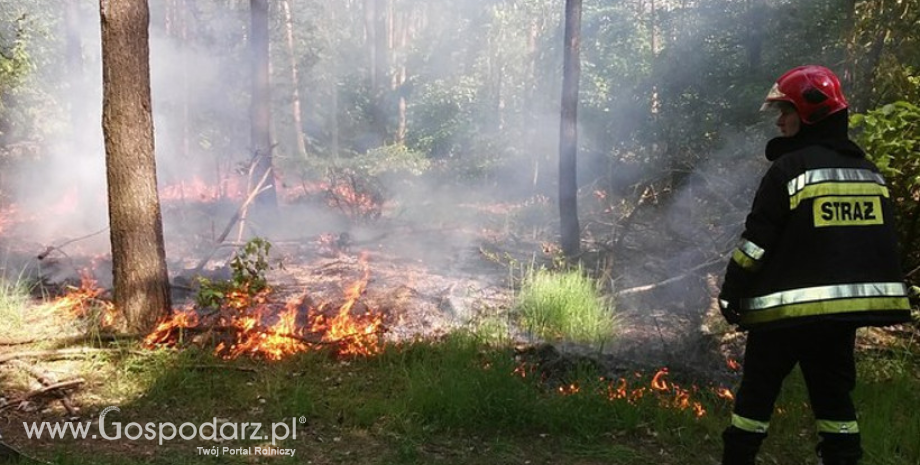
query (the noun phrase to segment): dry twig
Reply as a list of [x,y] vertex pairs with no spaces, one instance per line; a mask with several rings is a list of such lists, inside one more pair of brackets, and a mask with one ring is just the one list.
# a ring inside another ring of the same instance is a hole
[[14,399],[8,404],[0,408],[0,410],[10,408],[30,399],[36,397],[50,393],[73,388],[81,385],[85,383],[85,380],[81,378],[70,380],[49,385],[43,387],[26,393]]
[[249,206],[255,199],[259,195],[270,188],[264,185],[271,171],[269,170],[265,172],[260,180],[231,218],[224,230],[216,240],[215,245],[208,254],[203,257],[194,269],[192,273],[193,276],[199,274],[204,267],[220,247],[237,222],[244,221]]
[[[35,358],[46,360],[53,360],[95,354],[106,353],[123,352],[119,349],[94,348],[86,347],[79,348],[71,348],[48,350],[41,350],[17,352],[4,354],[0,354],[0,364],[6,363],[12,360],[31,359]],[[134,354],[142,353],[138,351],[128,351]]]
[[[59,381],[52,374],[44,372],[37,367],[19,360],[11,360],[10,364],[28,373],[37,379],[44,387],[56,385]],[[58,391],[58,396],[62,404],[70,416],[75,416],[79,413],[74,406],[71,398],[68,396],[66,392]]]
[[709,267],[724,262],[724,258],[720,257],[719,259],[707,262],[694,267],[679,275],[669,278],[657,283],[634,287],[615,292],[612,296],[619,297],[653,290],[655,289],[684,279],[690,276],[695,272]]

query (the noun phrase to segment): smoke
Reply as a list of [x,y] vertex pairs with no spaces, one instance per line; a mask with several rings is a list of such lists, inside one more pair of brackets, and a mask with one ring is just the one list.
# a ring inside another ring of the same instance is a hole
[[[394,50],[391,70],[407,65],[409,80],[385,90],[388,104],[406,97],[410,143],[437,164],[427,176],[381,177],[381,189],[390,201],[380,222],[357,222],[315,199],[288,204],[280,218],[253,218],[247,231],[275,240],[303,240],[325,232],[348,232],[358,243],[383,238],[398,254],[448,267],[459,250],[470,250],[482,229],[500,229],[513,222],[542,230],[533,242],[555,239],[556,208],[548,202],[539,216],[506,218],[485,213],[480,205],[521,203],[539,194],[552,198],[556,195],[562,2],[518,6],[497,2],[431,0],[395,20],[414,24],[408,48]],[[245,190],[247,165],[254,151],[249,142],[249,86],[248,9],[243,2],[186,2],[185,16],[170,16],[164,2],[150,2],[152,17],[150,32],[151,83],[158,176],[162,196],[180,193],[182,200],[165,199],[162,205],[168,258],[174,262],[184,258],[183,241],[210,242],[226,226],[242,199],[238,196],[222,202],[196,202],[199,187]],[[101,125],[102,84],[99,16],[96,2],[79,2],[79,17],[70,30],[59,16],[47,48],[59,50],[37,68],[50,93],[66,104],[53,116],[60,129],[41,162],[23,164],[16,198],[26,209],[48,213],[28,223],[26,235],[39,246],[60,244],[107,227],[105,155]],[[323,178],[322,167],[311,173],[298,172],[299,156],[290,137],[296,131],[307,133],[309,157],[331,159],[362,156],[375,122],[368,120],[368,60],[360,8],[349,11],[345,1],[322,4],[294,2],[295,30],[304,111],[304,127],[292,129],[289,60],[280,8],[272,7],[273,114],[276,163],[290,191]],[[628,187],[657,175],[661,160],[647,154],[660,150],[652,122],[653,95],[678,84],[648,78],[652,70],[632,66],[626,58],[651,52],[622,38],[643,36],[646,10],[626,4],[585,19],[583,92],[599,100],[581,102],[579,177],[584,187],[604,179],[611,195],[630,200]],[[648,241],[642,251],[659,255],[668,248],[666,269],[682,270],[713,249],[710,238],[718,215],[747,195],[751,182],[721,182],[727,174],[736,181],[752,172],[736,160],[758,159],[749,134],[723,135],[726,151],[713,153],[686,175],[664,209],[656,212],[655,224],[667,228],[668,247]],[[79,70],[67,65],[65,37],[78,37],[81,47]],[[95,253],[108,253],[107,233],[80,244]],[[530,8],[544,23],[513,23],[518,8]],[[689,53],[679,63],[688,75],[693,69]],[[48,0],[22,3],[56,11]],[[676,99],[662,113],[684,111]],[[648,275],[638,273],[630,278],[639,286]],[[442,231],[439,235],[423,236],[422,231]],[[466,76],[485,76],[482,83]]]

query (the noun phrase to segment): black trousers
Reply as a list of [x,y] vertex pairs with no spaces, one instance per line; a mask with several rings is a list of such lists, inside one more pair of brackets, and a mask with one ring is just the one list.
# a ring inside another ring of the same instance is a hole
[[747,340],[742,381],[736,395],[732,426],[723,435],[727,451],[736,449],[742,454],[755,454],[764,436],[784,379],[798,363],[804,376],[811,405],[821,438],[818,450],[825,463],[855,463],[862,455],[855,408],[850,395],[856,383],[854,352],[856,327],[831,323],[814,323],[790,328],[749,332]]

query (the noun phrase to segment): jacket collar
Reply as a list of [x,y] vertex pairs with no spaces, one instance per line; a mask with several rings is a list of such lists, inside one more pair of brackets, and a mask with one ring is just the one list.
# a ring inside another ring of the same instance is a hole
[[786,154],[803,149],[810,146],[822,146],[828,148],[844,155],[862,158],[866,155],[861,148],[848,138],[848,116],[847,109],[833,114],[818,123],[811,125],[802,124],[800,131],[793,137],[777,137],[770,140],[766,145],[765,156],[770,161],[774,161]]

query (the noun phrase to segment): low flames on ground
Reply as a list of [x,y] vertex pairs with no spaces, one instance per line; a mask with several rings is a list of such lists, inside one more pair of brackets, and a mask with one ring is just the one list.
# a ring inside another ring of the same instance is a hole
[[[251,297],[243,291],[230,295],[225,306],[218,310],[208,312],[192,307],[176,311],[144,339],[144,344],[149,348],[211,343],[215,354],[226,359],[249,357],[278,361],[295,354],[330,347],[338,356],[374,356],[383,349],[383,317],[360,303],[360,299],[366,288],[370,274],[366,256],[362,256],[363,273],[345,290],[341,305],[336,306],[329,302],[314,304],[306,293],[279,305],[273,303],[270,288]],[[611,401],[624,401],[633,405],[650,398],[663,408],[692,412],[697,418],[706,415],[707,411],[699,399],[702,390],[694,385],[687,389],[670,381],[668,368],[661,368],[649,380],[643,373],[635,372],[631,379],[600,380],[602,388],[595,393]],[[71,288],[67,294],[54,300],[52,308],[72,316],[84,318],[92,315],[88,308],[103,308],[97,315],[103,326],[110,326],[118,314],[113,305],[104,298],[105,291],[98,287],[90,272],[85,272],[80,286]],[[534,364],[524,363],[514,369],[512,375],[524,378],[536,376],[538,369]],[[554,388],[559,395],[583,394],[583,387],[576,382]],[[710,388],[716,397],[731,401],[734,394],[725,387]],[[737,371],[741,365],[730,357],[726,362],[728,370]]]
[[65,294],[54,299],[50,305],[51,310],[66,314],[71,317],[84,319],[89,318],[97,318],[101,327],[105,328],[114,327],[118,314],[113,304],[106,296],[107,291],[99,286],[91,270],[84,269],[80,271],[81,282],[79,286],[70,286]]
[[[214,342],[214,353],[226,359],[233,359],[243,356],[276,360],[298,353],[329,346],[337,355],[374,355],[380,351],[384,329],[382,315],[363,306],[359,300],[365,290],[370,274],[365,259],[363,275],[346,288],[342,304],[336,306],[330,302],[314,304],[306,292],[282,304],[274,303],[271,288],[252,296],[244,292],[234,292],[227,296],[226,303],[220,309],[204,310],[192,306],[176,311],[160,322],[154,330],[143,339],[148,348],[159,346],[178,346],[184,344]],[[64,316],[86,320],[94,318],[101,328],[113,328],[119,316],[105,289],[99,287],[90,270],[82,270],[80,286],[69,286],[65,294],[52,300],[49,309]]]
[[[658,370],[649,382],[643,373],[637,372],[633,374],[632,379],[622,378],[611,380],[600,378],[599,383],[600,388],[594,393],[602,396],[611,401],[623,401],[634,405],[645,399],[656,399],[660,407],[670,409],[691,411],[697,418],[704,416],[707,412],[702,403],[694,399],[699,397],[701,389],[694,385],[689,388],[685,388],[668,380],[669,370],[665,367]],[[583,387],[578,383],[570,383],[558,386],[555,390],[559,395],[573,395],[583,393]],[[514,375],[524,378],[532,376],[539,370],[531,364],[522,364],[514,369]],[[734,398],[732,392],[723,386],[711,389],[717,397],[730,401]]]
[[[246,357],[277,361],[299,353],[318,350],[329,350],[340,356],[374,356],[382,351],[385,328],[382,314],[361,302],[370,276],[367,256],[361,256],[361,276],[344,289],[342,297],[333,301],[315,302],[308,289],[287,301],[278,301],[270,287],[253,295],[245,292],[230,293],[220,307],[215,309],[191,306],[175,310],[143,339],[147,348],[196,345],[211,348],[216,355],[228,360]],[[689,411],[698,417],[705,416],[706,410],[698,399],[703,390],[695,386],[685,388],[668,380],[668,368],[661,368],[650,378],[637,372],[632,379],[601,380],[603,388],[595,393],[611,400],[636,404],[643,399],[653,399],[663,408]],[[331,182],[305,185],[288,200],[317,199],[353,217],[379,216],[383,204],[371,188],[357,184],[351,177],[342,177]],[[76,318],[95,319],[101,327],[114,327],[119,313],[89,270],[81,270],[81,285],[68,288],[68,292],[52,301],[52,309]],[[163,201],[181,201],[214,202],[221,199],[238,199],[245,196],[244,183],[227,181],[215,186],[196,179],[160,189]],[[0,214],[0,232],[9,224],[24,221],[14,204]],[[584,394],[582,385],[566,384],[553,389],[560,395]],[[534,376],[534,367],[521,365],[510,375],[523,377]],[[716,397],[732,401],[733,396],[729,388],[710,388]],[[736,361],[729,359],[726,365],[734,372],[740,368]],[[337,243],[333,238],[329,240],[334,247]]]
[[241,291],[228,296],[227,303],[216,311],[206,312],[193,307],[178,311],[160,323],[144,340],[147,347],[163,346],[175,346],[189,340],[200,343],[213,342],[215,354],[227,359],[234,359],[243,356],[279,360],[287,356],[329,346],[337,355],[374,355],[380,351],[384,329],[382,315],[362,305],[359,300],[365,290],[370,275],[366,257],[362,257],[363,275],[346,288],[342,303],[337,306],[329,302],[315,304],[306,292],[279,307],[272,301],[271,288],[251,296]]

